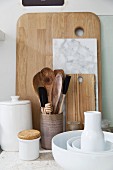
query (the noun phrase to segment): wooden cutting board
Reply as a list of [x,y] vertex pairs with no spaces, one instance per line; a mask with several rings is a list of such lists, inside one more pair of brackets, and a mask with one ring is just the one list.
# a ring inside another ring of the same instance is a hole
[[[99,19],[95,14],[91,13],[78,13],[73,12],[69,13],[32,13],[26,14],[20,17],[17,24],[17,28],[16,51],[16,94],[20,96],[22,100],[23,99],[27,99],[31,100],[32,104],[33,116],[33,121],[34,127],[35,129],[39,129],[40,117],[40,109],[38,99],[33,89],[32,84],[33,76],[38,72],[44,67],[47,66],[51,68],[52,68],[53,58],[52,59],[53,54],[52,43],[53,38],[97,38],[98,44],[98,71],[99,93],[99,109],[100,111],[102,107],[101,90],[101,67],[100,44],[100,23]],[[84,32],[83,36],[79,37],[75,34],[75,29],[77,28],[79,27],[83,28]]]
[[95,75],[93,74],[69,74],[71,75],[71,79],[69,87],[66,98],[66,128],[68,131],[68,126],[67,122],[71,122],[78,121],[81,123],[81,128],[83,128],[84,122],[84,112],[87,111],[94,111],[96,108],[96,97],[95,84],[96,86]]

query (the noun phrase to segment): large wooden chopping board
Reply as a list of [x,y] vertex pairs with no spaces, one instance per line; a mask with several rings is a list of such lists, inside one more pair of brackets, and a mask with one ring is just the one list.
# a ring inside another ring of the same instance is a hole
[[102,98],[101,91],[101,67],[100,44],[100,23],[99,19],[95,14],[91,13],[76,13],[72,12],[74,13],[36,13],[26,14],[20,17],[17,24],[17,29],[16,52],[16,60],[17,58],[16,65],[16,94],[20,96],[22,100],[23,99],[27,99],[31,100],[32,104],[33,114],[33,121],[34,127],[35,129],[39,129],[39,123],[40,109],[38,100],[36,95],[33,89],[32,84],[33,76],[38,72],[44,67],[47,66],[51,68],[52,68],[53,59],[52,58],[53,54],[52,43],[52,39],[55,38],[79,38],[81,37],[76,36],[75,33],[75,29],[79,27],[83,28],[84,29],[84,33],[82,37],[81,38],[93,38],[97,38],[98,42],[98,71],[99,93],[99,110],[101,110],[101,102],[102,104],[101,96]]

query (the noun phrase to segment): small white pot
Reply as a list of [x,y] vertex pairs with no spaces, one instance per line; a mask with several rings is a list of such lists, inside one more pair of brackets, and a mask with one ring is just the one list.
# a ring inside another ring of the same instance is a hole
[[27,161],[31,160],[34,160],[38,158],[39,156],[39,144],[40,136],[39,138],[30,140],[26,140],[18,138],[19,142],[19,158],[22,160],[27,160],[25,161],[29,160]]
[[10,101],[0,102],[0,134],[1,138],[0,140],[1,148],[5,151],[18,151],[18,143],[17,136],[18,132],[19,132],[25,129],[32,129],[32,119],[31,102],[28,100],[18,100],[19,98],[19,96],[11,96],[12,100]]

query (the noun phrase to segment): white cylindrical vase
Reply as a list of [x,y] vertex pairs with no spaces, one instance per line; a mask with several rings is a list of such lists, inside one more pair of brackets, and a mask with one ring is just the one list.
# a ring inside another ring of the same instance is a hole
[[81,150],[85,151],[86,152],[97,152],[104,151],[105,145],[104,135],[101,128],[101,112],[95,111],[87,111],[89,112],[84,112],[85,120],[85,126],[83,131],[81,135]]

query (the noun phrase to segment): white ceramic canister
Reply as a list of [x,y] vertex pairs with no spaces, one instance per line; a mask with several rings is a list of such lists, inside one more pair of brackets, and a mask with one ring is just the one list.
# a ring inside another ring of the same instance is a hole
[[84,151],[97,152],[104,151],[105,147],[105,144],[104,135],[101,128],[101,112],[95,111],[87,111],[89,112],[84,112],[85,120],[85,126],[83,131],[81,135],[81,150]]
[[25,130],[21,132],[18,134],[19,148],[19,157],[21,160],[25,160],[28,161],[37,159],[39,156],[39,146],[40,136],[40,132],[37,130],[31,129],[33,130]]
[[19,132],[25,129],[32,129],[32,119],[31,102],[28,100],[19,100],[19,96],[11,96],[12,101],[0,102],[0,128],[1,142],[0,140],[1,148],[5,151],[17,151],[19,150],[17,136],[18,132]]

